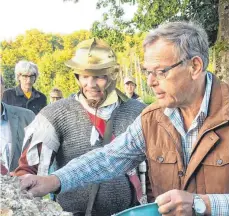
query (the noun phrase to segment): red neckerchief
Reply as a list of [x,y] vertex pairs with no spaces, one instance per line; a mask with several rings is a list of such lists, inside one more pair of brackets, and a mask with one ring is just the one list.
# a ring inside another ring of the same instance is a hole
[[[106,127],[106,123],[104,119],[102,119],[99,117],[94,115],[87,111],[87,113],[91,122],[95,127],[99,133],[101,137],[104,137]],[[112,134],[112,136],[111,141],[116,137]]]
[[[94,115],[87,111],[87,113],[91,122],[95,127],[99,133],[101,137],[104,137],[106,127],[106,123],[105,120],[102,119],[95,115]],[[139,178],[137,174],[131,174],[133,175],[128,175],[130,181],[135,189],[136,194],[137,198],[137,199],[141,204],[142,193],[143,195],[141,184]],[[114,134],[112,134],[111,142],[115,137]]]

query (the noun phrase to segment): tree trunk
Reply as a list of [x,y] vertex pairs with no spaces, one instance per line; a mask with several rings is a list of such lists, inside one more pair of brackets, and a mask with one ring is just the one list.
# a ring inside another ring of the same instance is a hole
[[222,80],[229,82],[229,1],[227,0],[219,0],[219,5],[218,9],[219,17],[219,23],[218,36],[217,41],[215,46],[216,64],[216,75]]

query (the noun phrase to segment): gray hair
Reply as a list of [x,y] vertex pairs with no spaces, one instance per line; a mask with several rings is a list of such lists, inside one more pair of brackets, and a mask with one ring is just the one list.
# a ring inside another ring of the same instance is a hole
[[146,46],[151,44],[157,40],[160,39],[173,43],[175,45],[175,49],[177,52],[178,56],[182,60],[186,59],[190,59],[195,56],[199,56],[203,62],[203,70],[206,71],[209,61],[209,48],[208,37],[206,32],[199,24],[194,22],[189,22],[182,21],[178,22],[171,22],[163,24],[159,26],[147,35],[143,44],[145,50]]
[[55,93],[62,97],[63,97],[62,91],[56,87],[54,87],[50,92],[50,96],[52,96],[52,93],[56,94]]
[[15,78],[17,82],[19,81],[18,78],[21,74],[27,73],[31,73],[35,75],[37,80],[37,78],[39,74],[38,68],[37,65],[32,62],[26,61],[27,60],[24,60],[20,61],[16,64],[15,69]]

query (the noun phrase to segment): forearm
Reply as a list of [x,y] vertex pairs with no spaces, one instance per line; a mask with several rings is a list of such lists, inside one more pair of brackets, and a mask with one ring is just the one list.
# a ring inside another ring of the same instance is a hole
[[[31,166],[28,164],[27,157],[27,152],[29,148],[29,145],[23,152],[21,155],[21,157],[19,159],[19,165],[15,170],[15,171],[11,173],[12,175],[17,176],[21,176],[27,174],[32,174],[37,175],[38,169],[39,164],[38,164]],[[39,143],[37,146],[37,148],[39,156],[40,158],[40,154],[42,149],[42,143]],[[50,165],[52,164],[55,157],[55,153],[53,152],[51,159],[51,161]]]
[[210,206],[210,211],[208,215],[215,216],[228,216],[229,214],[229,194],[210,194],[206,195],[208,198]]
[[[19,165],[15,170],[15,171],[11,173],[14,176],[21,176],[27,174],[32,174],[36,175],[37,174],[38,166],[39,165],[29,166],[26,156],[28,148],[26,148],[22,153],[20,158],[19,159]],[[41,148],[41,144],[40,147],[38,149],[40,152]]]
[[83,187],[90,183],[97,183],[108,180],[123,174],[135,167],[141,162],[145,159],[145,154],[144,147],[145,149],[144,140],[141,131],[139,131],[137,127],[139,122],[136,122],[130,126],[125,133],[116,138],[113,142],[100,149],[96,149],[82,156],[71,161],[64,167],[60,169],[53,173],[55,175],[60,179],[61,183],[61,192],[67,191],[73,189],[71,188]]
[[113,178],[121,175],[125,173],[138,165],[141,161],[133,160],[130,158],[122,158],[110,157],[109,153],[106,147],[102,150],[103,149],[97,149],[71,161],[64,167],[51,174],[58,176],[61,182],[61,192],[67,191],[73,189],[71,188],[83,187],[91,183],[99,183]]

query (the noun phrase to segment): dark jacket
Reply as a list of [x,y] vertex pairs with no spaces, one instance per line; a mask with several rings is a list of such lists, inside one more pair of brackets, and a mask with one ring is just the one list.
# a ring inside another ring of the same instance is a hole
[[47,100],[46,96],[42,93],[38,91],[34,88],[32,88],[32,95],[30,99],[26,98],[19,84],[17,87],[8,89],[4,91],[2,101],[7,104],[10,105],[21,107],[31,110],[36,114],[44,107],[47,105]]
[[29,110],[5,104],[4,105],[6,112],[7,118],[9,122],[12,140],[11,156],[10,160],[9,171],[14,171],[17,166],[18,168],[18,161],[21,154],[24,136],[24,128],[28,126],[33,120],[35,116],[33,112]]
[[139,95],[138,95],[134,92],[131,98],[134,99],[138,99],[139,97]]

